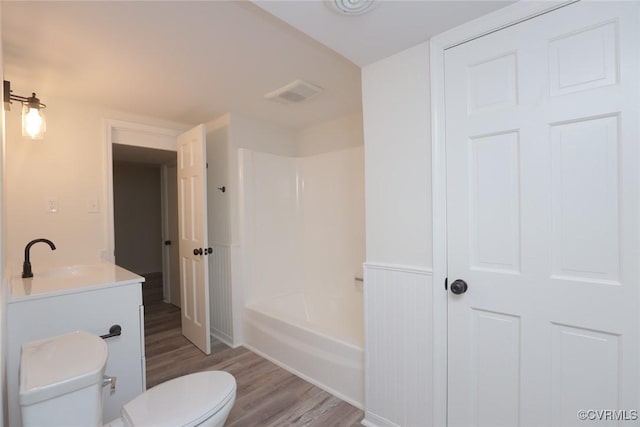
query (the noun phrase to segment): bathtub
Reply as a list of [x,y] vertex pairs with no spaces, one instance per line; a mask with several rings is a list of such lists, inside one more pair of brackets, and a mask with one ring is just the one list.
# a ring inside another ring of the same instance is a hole
[[354,300],[347,300],[297,292],[250,304],[245,307],[244,336],[246,347],[302,378],[359,408],[363,408],[364,381],[363,324],[362,294]]

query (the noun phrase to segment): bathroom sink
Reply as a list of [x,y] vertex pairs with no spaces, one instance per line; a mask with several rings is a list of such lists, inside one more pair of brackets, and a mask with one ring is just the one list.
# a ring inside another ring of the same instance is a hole
[[11,291],[10,302],[32,297],[75,292],[95,287],[116,286],[144,281],[144,279],[138,275],[109,262],[100,262],[91,264],[78,264],[33,271],[33,277],[23,278],[17,275],[11,278]]
[[95,264],[93,265],[74,265],[55,268],[38,272],[37,273],[38,276],[44,278],[56,278],[75,277],[79,276],[90,275],[103,271],[107,267],[103,264]]

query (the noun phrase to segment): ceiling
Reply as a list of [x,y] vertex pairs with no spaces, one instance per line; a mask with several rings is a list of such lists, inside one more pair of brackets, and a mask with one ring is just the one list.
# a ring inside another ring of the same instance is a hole
[[[2,29],[4,78],[11,81],[15,94],[27,95],[34,91],[52,109],[56,105],[49,100],[62,99],[187,124],[206,122],[228,112],[239,113],[295,128],[302,128],[361,111],[360,66],[390,55],[427,39],[432,35],[508,3],[476,1],[385,1],[370,13],[359,17],[346,17],[332,11],[320,0],[294,1],[258,1],[257,5],[248,1],[182,1],[20,1],[2,2]],[[297,79],[302,79],[325,89],[322,94],[304,103],[285,105],[264,99],[263,95]]]
[[[361,15],[346,15],[336,12],[331,6],[331,0],[282,1],[274,0],[252,0],[255,4],[320,42],[360,66],[365,66],[423,42],[440,33],[466,22],[513,3],[513,0],[484,1],[480,0],[453,0],[443,1],[421,0],[378,0],[377,5],[368,12]],[[359,0],[352,0],[357,4]]]

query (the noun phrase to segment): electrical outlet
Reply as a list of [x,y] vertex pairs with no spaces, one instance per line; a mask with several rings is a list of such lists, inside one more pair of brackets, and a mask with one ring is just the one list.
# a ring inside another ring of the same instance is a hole
[[46,199],[46,212],[49,213],[57,213],[58,211],[58,202],[56,198],[50,198]]

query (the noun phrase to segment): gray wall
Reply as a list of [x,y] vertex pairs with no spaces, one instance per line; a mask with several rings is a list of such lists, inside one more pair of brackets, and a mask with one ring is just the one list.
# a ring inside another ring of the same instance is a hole
[[113,178],[114,198],[115,252],[116,263],[121,266],[138,274],[142,274],[162,271],[161,198],[160,169],[159,165],[151,165],[122,162],[114,162]]

